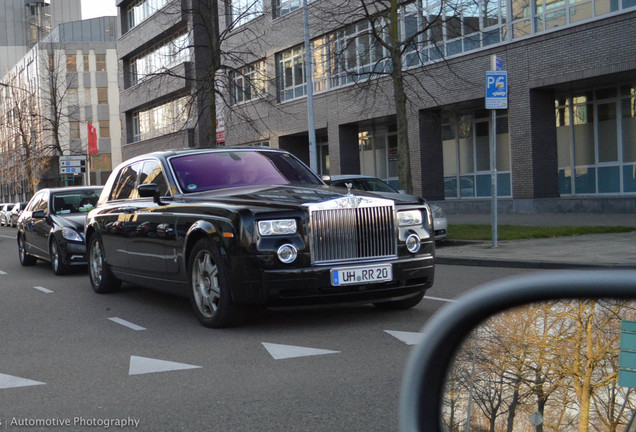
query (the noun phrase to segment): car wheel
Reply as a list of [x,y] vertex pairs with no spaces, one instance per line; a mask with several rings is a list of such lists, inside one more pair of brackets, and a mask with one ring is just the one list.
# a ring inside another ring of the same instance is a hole
[[36,258],[30,255],[26,251],[26,247],[25,243],[24,236],[20,235],[18,238],[18,253],[20,262],[22,266],[30,266],[35,264],[37,260]]
[[424,296],[425,292],[421,292],[414,296],[402,300],[374,303],[374,306],[382,310],[402,310],[409,309],[419,304]]
[[227,268],[217,247],[208,239],[201,239],[194,246],[189,258],[188,270],[190,289],[190,296],[192,307],[197,318],[205,327],[219,328],[239,325],[245,317],[245,309],[239,307],[232,302]]
[[63,259],[60,255],[60,251],[58,241],[55,239],[53,239],[50,244],[49,252],[50,254],[51,265],[53,270],[56,275],[62,275],[68,272],[69,269],[68,266],[63,263]]
[[89,238],[87,254],[88,254],[88,263],[89,277],[92,288],[97,293],[107,293],[115,291],[119,288],[121,283],[112,273],[106,262],[103,246],[99,235],[95,234]]

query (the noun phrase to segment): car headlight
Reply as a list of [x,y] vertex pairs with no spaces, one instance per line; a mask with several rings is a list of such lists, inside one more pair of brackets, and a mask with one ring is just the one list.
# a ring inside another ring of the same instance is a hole
[[62,235],[64,239],[74,241],[83,241],[83,239],[82,235],[72,228],[64,227],[62,229]]
[[433,205],[432,208],[434,217],[437,218],[444,218],[445,216],[445,214],[442,208],[436,205]]
[[264,236],[281,235],[288,235],[297,233],[296,219],[282,219],[280,220],[274,220],[258,221],[258,227],[260,235]]
[[423,219],[422,212],[419,210],[412,210],[408,211],[404,211],[398,212],[397,216],[398,220],[398,224],[400,227],[409,226],[422,225]]

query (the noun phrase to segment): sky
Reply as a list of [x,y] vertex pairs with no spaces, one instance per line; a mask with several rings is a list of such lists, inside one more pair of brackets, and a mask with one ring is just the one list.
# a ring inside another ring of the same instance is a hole
[[81,0],[82,14],[82,19],[87,19],[104,16],[113,15],[113,16],[117,15],[116,5],[116,0]]

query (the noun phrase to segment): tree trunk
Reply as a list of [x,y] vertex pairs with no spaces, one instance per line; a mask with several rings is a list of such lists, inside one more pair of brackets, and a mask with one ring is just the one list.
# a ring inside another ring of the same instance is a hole
[[397,138],[398,164],[399,182],[400,188],[405,190],[409,194],[413,192],[413,186],[410,162],[410,153],[408,133],[407,99],[404,87],[404,77],[402,69],[402,48],[399,36],[398,11],[398,2],[395,0],[391,1],[390,23],[390,27],[392,72],[391,73],[393,85],[397,127]]

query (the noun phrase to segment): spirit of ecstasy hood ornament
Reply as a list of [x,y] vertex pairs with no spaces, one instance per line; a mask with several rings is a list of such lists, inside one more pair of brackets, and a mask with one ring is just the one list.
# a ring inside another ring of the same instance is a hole
[[345,183],[345,185],[347,188],[347,195],[352,195],[351,190],[353,185],[351,184],[353,183]]

